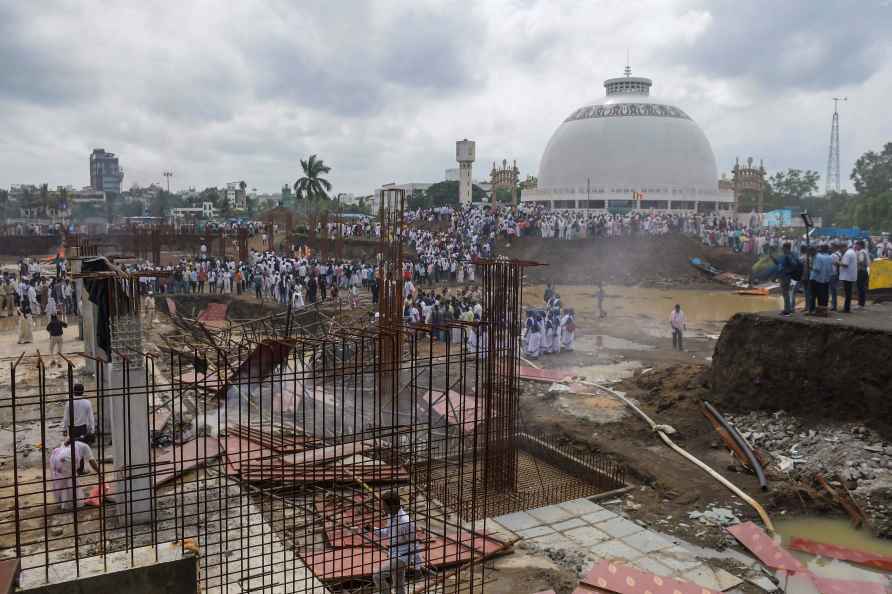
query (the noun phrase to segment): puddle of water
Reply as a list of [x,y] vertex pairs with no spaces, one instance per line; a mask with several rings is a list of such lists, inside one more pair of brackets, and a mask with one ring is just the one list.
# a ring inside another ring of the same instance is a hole
[[[689,322],[726,321],[736,313],[781,310],[783,299],[779,296],[765,296],[739,295],[729,290],[704,290],[670,289],[616,286],[606,286],[604,307],[609,317],[619,316],[652,319],[658,322],[668,321],[671,310],[676,303],[681,305]],[[597,316],[597,287],[590,285],[574,286],[557,286],[564,307],[573,307],[578,313]],[[524,291],[524,307],[541,307],[544,286],[531,286]]]
[[583,336],[576,339],[577,348],[584,350],[600,349],[619,350],[629,350],[638,351],[653,350],[655,347],[620,338],[607,335],[593,335],[591,336]]
[[633,376],[636,369],[642,366],[641,361],[620,361],[620,362],[609,364],[575,367],[575,375],[584,376],[586,380],[597,383],[606,382],[615,382]]
[[855,530],[847,519],[830,518],[804,517],[777,521],[774,525],[786,544],[792,537],[801,537],[816,541],[874,553],[886,556],[892,556],[892,541],[878,538],[874,536],[866,529]]

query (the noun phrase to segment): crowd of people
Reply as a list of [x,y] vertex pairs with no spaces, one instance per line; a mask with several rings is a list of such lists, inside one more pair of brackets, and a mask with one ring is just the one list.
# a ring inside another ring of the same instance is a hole
[[[829,311],[837,311],[850,314],[852,302],[856,296],[859,309],[866,306],[869,278],[869,270],[872,259],[864,240],[856,240],[850,244],[839,242],[823,242],[816,244],[801,244],[797,253],[790,242],[784,242],[779,256],[771,256],[776,265],[784,302],[782,315],[789,316],[795,313],[795,294],[801,290],[805,298],[805,314],[826,317]],[[879,253],[884,257],[892,254],[892,244],[885,238],[879,245]],[[840,310],[838,301],[840,284],[843,290],[843,304]]]
[[522,340],[522,347],[525,357],[534,360],[545,354],[551,354],[574,350],[576,331],[576,314],[572,307],[563,307],[559,294],[550,282],[546,287],[543,297],[545,307],[528,310]]

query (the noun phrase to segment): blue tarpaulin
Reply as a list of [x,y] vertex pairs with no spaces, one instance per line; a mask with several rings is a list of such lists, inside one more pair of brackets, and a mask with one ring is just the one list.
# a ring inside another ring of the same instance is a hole
[[814,228],[810,233],[810,237],[844,238],[851,239],[865,239],[869,238],[869,234],[866,230],[862,230],[857,227],[846,228],[832,227],[822,227],[818,228]]

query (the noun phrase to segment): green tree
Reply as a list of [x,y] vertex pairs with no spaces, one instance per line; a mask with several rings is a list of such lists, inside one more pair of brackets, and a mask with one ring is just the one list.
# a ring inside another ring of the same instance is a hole
[[[459,181],[443,181],[432,185],[427,189],[426,194],[431,206],[435,207],[446,206],[457,206],[459,203]],[[485,199],[486,192],[476,185],[472,185],[472,202],[479,202]]]
[[874,231],[892,231],[892,143],[886,143],[881,153],[869,151],[862,155],[856,162],[850,177],[854,184],[858,194],[845,202],[839,217],[840,223],[856,226]]
[[323,160],[317,158],[317,155],[313,154],[306,160],[300,160],[303,175],[294,182],[294,189],[298,199],[313,200],[317,200],[321,198],[328,198],[328,193],[332,187],[331,183],[321,175],[330,173],[331,168],[325,165]]
[[805,198],[812,196],[818,189],[818,183],[820,179],[820,173],[811,170],[789,169],[785,171],[779,171],[770,177],[768,181],[770,188],[771,202],[778,205],[787,204],[791,205],[799,202]]
[[429,208],[431,207],[431,201],[428,196],[428,193],[424,191],[416,189],[409,195],[406,205],[408,209],[413,210]]
[[0,216],[2,216],[3,221],[5,224],[8,218],[9,210],[9,196],[7,190],[0,189]]
[[877,195],[889,191],[892,187],[892,141],[885,144],[881,153],[869,151],[862,155],[856,162],[850,177],[857,192],[863,195]]
[[309,222],[311,203],[315,212],[319,210],[319,199],[328,199],[327,192],[331,191],[332,184],[321,175],[330,173],[331,168],[325,165],[323,159],[318,159],[315,153],[305,160],[301,159],[300,163],[303,175],[294,182],[295,201],[303,200],[305,205],[305,216]]
[[496,191],[496,201],[500,203],[512,204],[512,194],[509,188],[500,187]]

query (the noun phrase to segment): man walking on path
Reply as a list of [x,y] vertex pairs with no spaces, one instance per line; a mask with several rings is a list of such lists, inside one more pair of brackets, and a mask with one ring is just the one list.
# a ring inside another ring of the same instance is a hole
[[683,333],[686,329],[686,320],[685,315],[681,308],[680,304],[676,304],[670,315],[670,325],[672,329],[673,348],[683,352]]
[[[63,339],[64,328],[66,328],[67,324],[59,320],[57,315],[52,315],[50,321],[46,327],[50,337],[49,352],[50,355],[57,354],[61,354]],[[54,359],[50,366],[55,366],[59,364]]]

